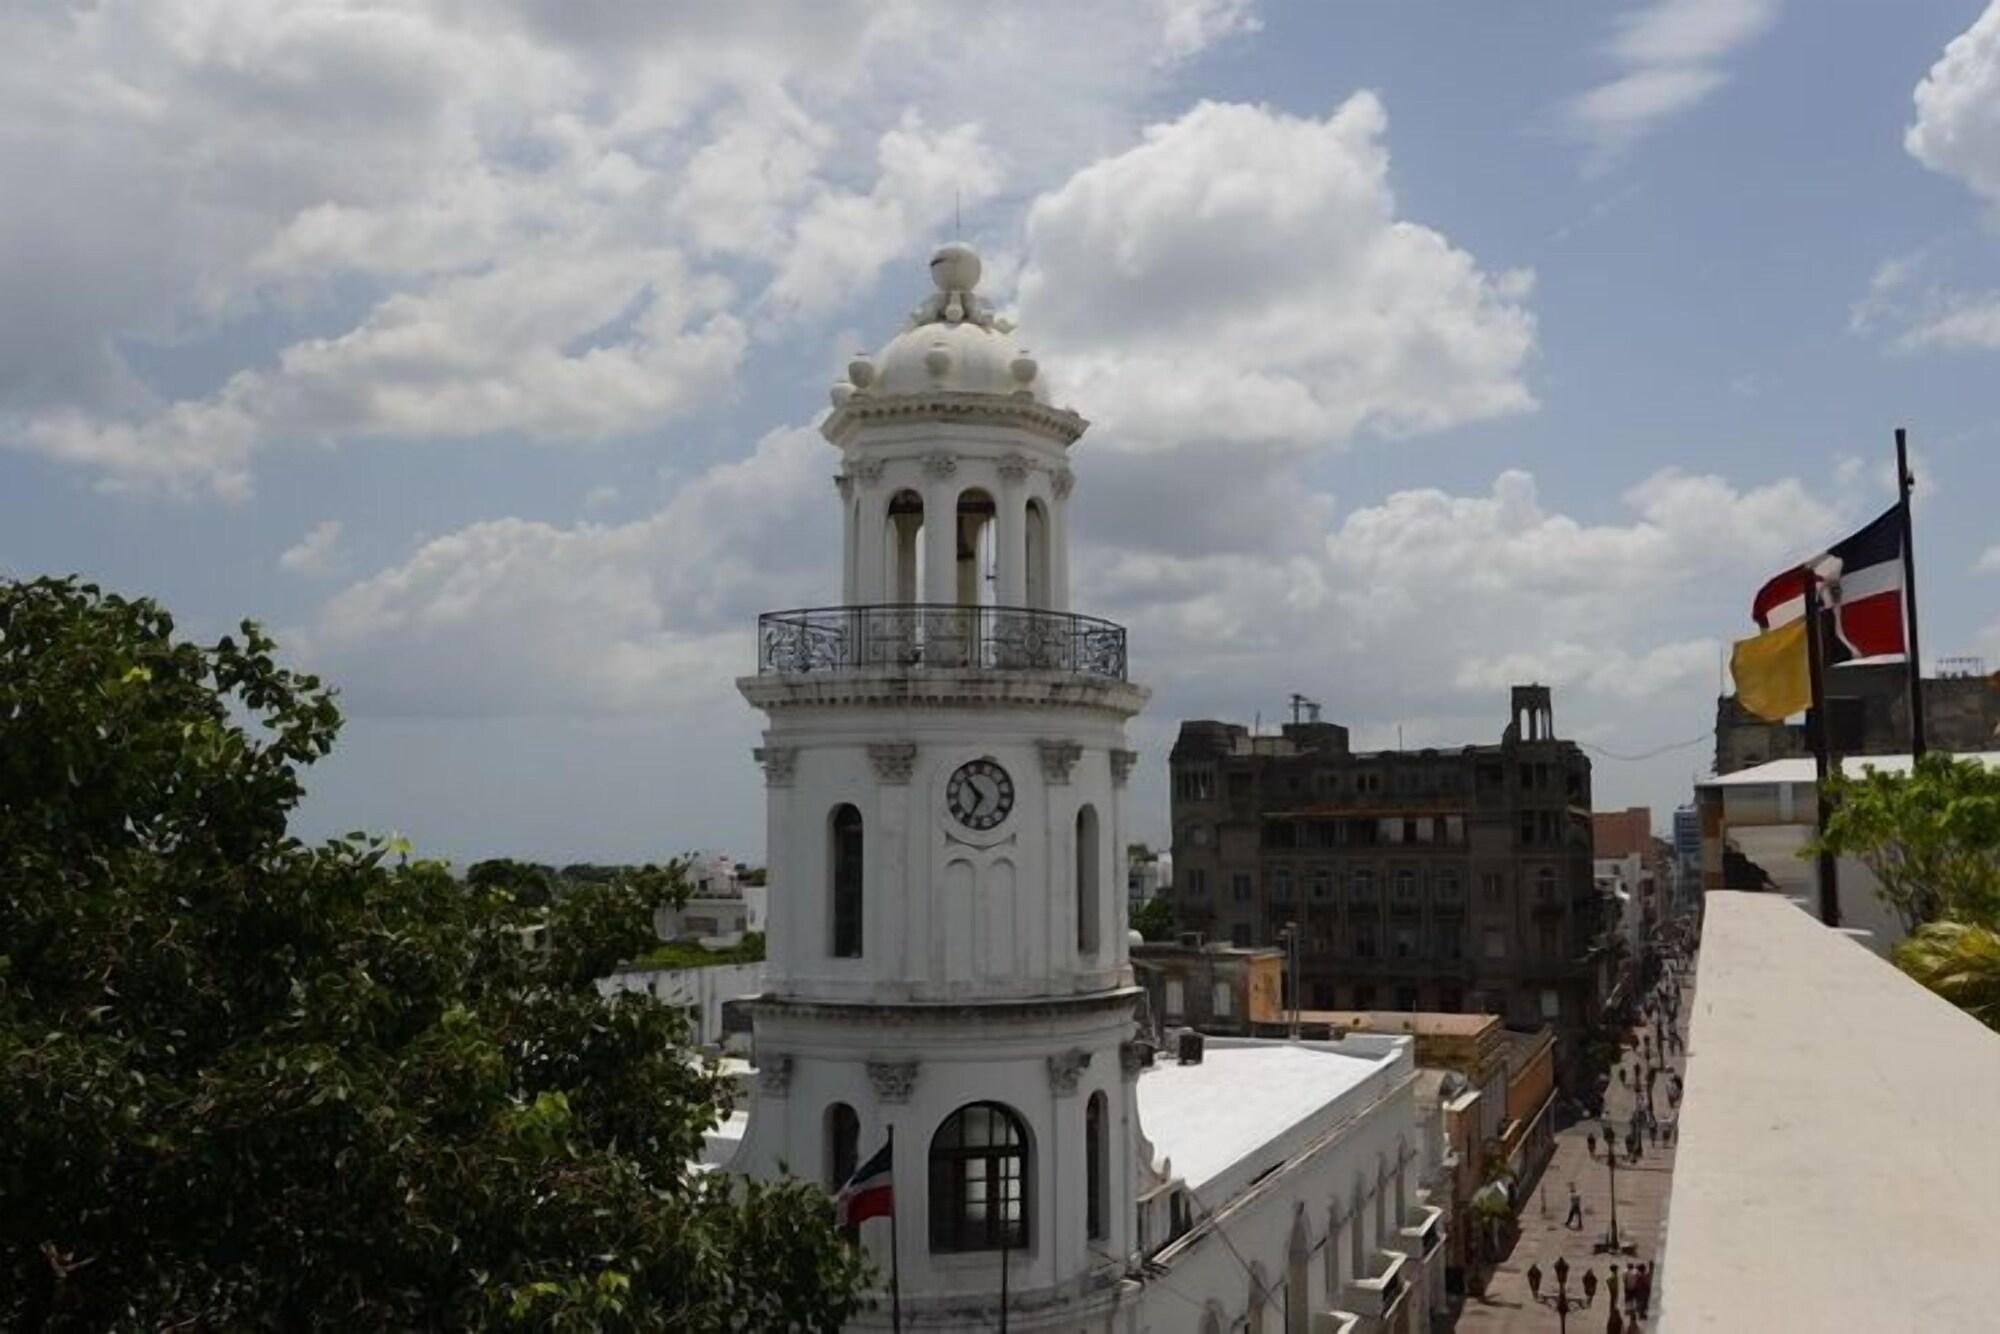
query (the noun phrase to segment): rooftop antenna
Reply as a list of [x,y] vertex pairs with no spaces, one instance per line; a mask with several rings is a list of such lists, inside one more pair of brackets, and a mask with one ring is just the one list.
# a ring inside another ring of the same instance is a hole
[[1320,721],[1321,704],[1294,691],[1290,698],[1289,704],[1294,726],[1302,722],[1316,723]]

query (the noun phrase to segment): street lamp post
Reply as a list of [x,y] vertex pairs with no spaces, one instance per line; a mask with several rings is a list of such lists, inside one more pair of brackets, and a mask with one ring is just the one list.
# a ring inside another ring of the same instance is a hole
[[1618,1226],[1616,1206],[1616,1166],[1617,1150],[1612,1123],[1606,1119],[1601,1125],[1610,1180],[1610,1230],[1608,1239],[1599,1243],[1595,1249],[1601,1253],[1608,1250],[1614,1253],[1622,1252]]
[[1542,1273],[1538,1265],[1531,1264],[1526,1274],[1532,1296],[1537,1302],[1550,1307],[1558,1314],[1560,1332],[1567,1334],[1567,1315],[1573,1310],[1587,1309],[1594,1300],[1598,1287],[1598,1279],[1593,1271],[1586,1269],[1582,1279],[1582,1299],[1577,1301],[1566,1289],[1570,1268],[1565,1258],[1559,1256],[1553,1266],[1557,1287],[1555,1292],[1546,1296],[1540,1292]]

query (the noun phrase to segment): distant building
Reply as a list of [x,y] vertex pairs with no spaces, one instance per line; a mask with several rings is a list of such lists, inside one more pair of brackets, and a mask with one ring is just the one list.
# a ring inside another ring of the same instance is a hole
[[1300,927],[1302,1000],[1314,1009],[1477,1011],[1498,1014],[1514,1027],[1555,1026],[1567,1066],[1610,983],[1603,904],[1592,876],[1590,761],[1575,744],[1555,737],[1549,688],[1521,685],[1512,691],[1512,718],[1498,744],[1360,754],[1349,749],[1347,728],[1324,722],[1287,723],[1278,735],[1254,735],[1242,726],[1216,721],[1184,721],[1170,757],[1178,920],[1242,947],[1276,945],[1289,922]]
[[[1702,888],[1706,890],[1752,890],[1787,895],[1817,919],[1823,914],[1816,862],[1799,856],[1817,828],[1817,775],[1813,759],[1790,758],[1702,781],[1696,785]],[[1879,899],[1877,881],[1860,862],[1842,857],[1836,866],[1841,925],[1884,957],[1905,934],[1899,918]],[[1853,777],[1866,771],[1908,772],[1911,759],[1906,755],[1851,756],[1842,761],[1842,772]],[[1961,756],[2000,769],[2000,750]]]
[[1207,1033],[1249,1035],[1257,1023],[1274,1021],[1280,1017],[1284,952],[1274,948],[1238,948],[1203,941],[1199,933],[1185,933],[1178,941],[1138,943],[1129,946],[1134,979],[1145,991],[1149,1010],[1160,1030],[1185,1027]]
[[1157,896],[1172,891],[1172,857],[1170,852],[1149,850],[1142,844],[1135,844],[1127,853],[1128,908],[1135,908]]
[[[1954,673],[1923,679],[1927,745],[1933,749],[1958,752],[1980,752],[2000,749],[2000,674],[1988,676],[1982,662],[1957,658]],[[1840,748],[1846,754],[1881,755],[1908,753],[1910,741],[1906,666],[1899,661],[1836,667],[1829,674],[1827,694],[1855,700],[1849,723],[1853,733],[1843,738]],[[1733,696],[1721,696],[1716,705],[1714,772],[1722,776],[1774,760],[1811,755],[1803,725],[1766,721],[1745,711]]]
[[747,891],[741,883],[739,864],[726,854],[698,854],[690,863],[686,873],[693,892],[680,906],[665,906],[655,910],[655,931],[664,942],[691,941],[712,948],[726,948],[740,943],[746,932],[763,929],[765,893],[763,886]]
[[661,1002],[681,1008],[689,1019],[691,1039],[697,1046],[719,1048],[738,1026],[728,1011],[729,1004],[760,993],[764,985],[764,964],[758,963],[668,968],[637,966],[625,967],[598,982],[599,991],[606,995],[622,992],[645,992]]

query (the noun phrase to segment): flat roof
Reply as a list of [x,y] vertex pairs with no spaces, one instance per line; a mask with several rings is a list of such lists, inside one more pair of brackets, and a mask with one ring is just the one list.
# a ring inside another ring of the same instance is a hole
[[1994,1327],[1993,1310],[1980,1293],[2000,1228],[2000,1152],[1994,1149],[1993,1111],[2000,1106],[2000,1036],[1778,895],[1711,890],[1706,899],[1662,1275],[1663,1331],[1828,1329],[1986,1331]]
[[1393,1054],[1374,1058],[1289,1042],[1257,1042],[1223,1045],[1211,1039],[1201,1062],[1185,1065],[1166,1059],[1141,1074],[1136,1091],[1141,1127],[1160,1155],[1169,1158],[1174,1172],[1195,1192],[1325,1109],[1378,1072]]
[[[1700,779],[1694,784],[1698,789],[1765,784],[1812,784],[1816,782],[1816,762],[1810,756],[1779,759],[1728,774]],[[1845,776],[1858,777],[1870,770],[1887,774],[1907,774],[1912,768],[1912,757],[1907,754],[1845,756],[1841,758],[1841,771]],[[2000,751],[1982,752],[1953,752],[1953,758],[1978,761],[1989,768],[2000,768]]]

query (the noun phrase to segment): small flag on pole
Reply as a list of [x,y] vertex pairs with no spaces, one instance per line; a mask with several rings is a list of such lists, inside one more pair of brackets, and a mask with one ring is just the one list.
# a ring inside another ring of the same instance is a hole
[[1730,664],[1740,706],[1768,721],[1779,721],[1807,709],[1811,703],[1810,668],[1803,616],[1764,633],[1735,643]]
[[844,1227],[854,1226],[872,1217],[893,1217],[892,1143],[886,1144],[858,1168],[835,1196],[839,1224]]

